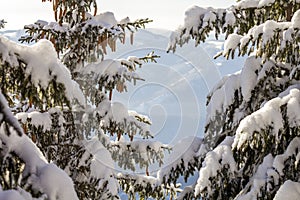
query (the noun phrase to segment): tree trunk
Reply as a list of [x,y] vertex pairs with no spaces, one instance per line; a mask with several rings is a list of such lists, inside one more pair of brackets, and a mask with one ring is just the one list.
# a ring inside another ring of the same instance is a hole
[[291,21],[293,12],[293,5],[290,3],[289,3],[286,8],[286,19],[287,21]]

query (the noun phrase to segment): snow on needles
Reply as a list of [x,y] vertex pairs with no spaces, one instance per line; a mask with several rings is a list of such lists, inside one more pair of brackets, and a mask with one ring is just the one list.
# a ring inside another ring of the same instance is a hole
[[275,3],[275,0],[243,0],[239,2],[238,2],[236,6],[236,7],[240,9],[255,8],[257,7],[260,8],[267,6],[269,6],[274,3]]
[[237,34],[230,34],[224,44],[224,50],[223,55],[225,56],[227,51],[232,50],[237,48],[240,42],[240,39],[243,37]]
[[257,45],[257,52],[261,52],[264,48],[268,48],[269,43],[272,43],[277,36],[278,32],[283,32],[279,35],[280,37],[280,43],[279,51],[285,48],[287,43],[293,41],[297,35],[295,31],[300,28],[300,9],[294,13],[291,22],[277,22],[273,20],[268,20],[264,23],[257,26],[253,26],[248,32],[248,33],[242,36],[235,33],[230,34],[225,42],[223,53],[224,56],[229,54],[233,50],[238,48],[241,51],[246,48],[250,41],[254,42],[261,37],[261,39]]
[[138,115],[138,114],[133,112],[129,112],[126,106],[123,104],[119,102],[115,102],[111,103],[109,100],[105,100],[101,102],[100,102],[98,106],[94,111],[94,115],[98,114],[102,117],[100,126],[104,129],[105,129],[109,127],[113,124],[117,124],[118,126],[117,130],[120,130],[120,128],[124,128],[127,130],[123,130],[129,135],[132,136],[138,133],[143,137],[145,138],[151,136],[150,125],[146,123],[142,122],[137,119],[137,117],[143,119],[147,121],[143,116]]
[[[70,199],[74,200],[78,199],[78,198],[74,189],[72,180],[63,170],[59,168],[55,165],[47,162],[42,153],[31,140],[30,138],[23,134],[21,137],[16,134],[13,129],[10,130],[12,134],[8,137],[5,133],[3,125],[0,128],[0,139],[4,145],[8,153],[13,152],[17,154],[25,163],[25,168],[22,176],[30,175],[28,181],[28,182],[32,184],[33,189],[35,189],[41,192],[46,194],[49,200],[64,199]],[[0,192],[0,196],[4,194]]]
[[[298,148],[300,143],[300,139],[299,137],[295,137],[290,143],[288,147],[284,153],[285,154],[277,155],[274,160],[273,166],[280,175],[282,176],[284,175],[284,171],[283,171],[285,166],[285,162],[288,158],[292,156],[295,151],[296,153],[296,148],[298,151]],[[299,160],[296,160],[295,163],[297,165],[299,164]],[[296,156],[299,156],[299,152],[298,155]]]
[[116,85],[116,89],[120,92],[126,91],[127,89],[126,81],[132,81],[132,79],[135,85],[136,80],[142,80],[142,79],[135,71],[130,69],[135,69],[135,63],[142,64],[140,60],[136,57],[128,57],[128,59],[122,59],[118,60],[108,59],[98,62],[88,64],[88,65],[80,70],[83,80],[87,78],[89,78],[94,81],[99,82],[97,81],[102,81],[101,83],[102,87],[112,87],[112,85]]
[[[219,82],[209,93],[210,99],[209,103],[207,107],[207,123],[212,120],[214,120],[219,113],[225,112],[228,107],[232,104],[232,102],[235,98],[235,92],[240,89],[244,104],[250,101],[256,85],[268,75],[270,70],[275,66],[275,62],[276,61],[270,60],[263,62],[263,59],[259,58],[255,56],[250,56],[245,61],[243,69],[237,73],[226,76],[222,79]],[[276,84],[281,84],[278,78],[278,83]],[[278,66],[281,63],[276,63]]]
[[194,6],[190,8],[185,12],[184,27],[186,27],[188,30],[193,29],[196,31],[198,29],[197,25],[201,15],[205,14],[208,11],[204,8],[203,8],[196,6]]
[[27,113],[23,112],[19,113],[16,114],[16,118],[22,122],[24,125],[27,121],[27,119],[30,119],[31,124],[36,127],[42,126],[43,128],[43,132],[44,132],[48,130],[48,132],[51,128],[52,122],[51,115],[47,112],[41,113],[37,111],[32,111],[34,112]]
[[117,196],[118,194],[119,185],[115,178],[114,169],[114,161],[112,160],[110,152],[104,147],[97,137],[95,137],[90,140],[86,140],[84,145],[87,150],[87,153],[91,153],[93,156],[90,167],[91,169],[91,177],[94,178],[99,179],[103,179],[103,181],[100,181],[99,185],[104,184],[106,180],[107,182],[107,187],[108,189],[112,194],[113,195]]
[[101,24],[104,28],[105,27],[111,28],[112,26],[116,26],[118,22],[117,21],[114,15],[114,13],[110,12],[103,12],[105,13],[100,13],[100,14],[95,16],[94,19],[97,25]]
[[264,104],[262,108],[253,113],[242,120],[238,128],[234,143],[233,142],[233,147],[238,149],[242,148],[245,142],[251,140],[251,138],[255,132],[266,129],[270,124],[274,125],[272,132],[277,139],[278,137],[279,130],[283,128],[283,117],[280,111],[280,107],[283,105],[287,105],[287,115],[291,125],[295,125],[299,126],[300,122],[300,118],[296,116],[298,116],[300,112],[300,107],[299,103],[300,95],[300,85],[295,85],[290,87],[285,91],[279,95],[279,97],[273,99]]
[[189,161],[193,159],[195,157],[197,157],[197,154],[203,142],[203,139],[196,137],[192,137],[192,136],[183,139],[176,144],[172,149],[172,152],[168,158],[165,162],[164,166],[162,168],[158,173],[158,177],[162,180],[163,177],[169,175],[170,171],[175,170],[177,166],[184,166],[184,168],[188,168]]
[[196,196],[200,194],[204,189],[206,189],[210,190],[213,186],[211,185],[210,178],[216,176],[217,176],[218,172],[226,165],[230,168],[229,171],[233,173],[237,171],[236,165],[231,148],[231,144],[232,144],[234,138],[232,137],[226,137],[224,141],[217,147],[214,150],[207,153],[205,159],[202,164],[202,168],[200,169],[199,176],[195,189],[195,192]]
[[31,46],[27,46],[18,44],[9,40],[3,36],[0,36],[0,52],[2,56],[2,62],[7,62],[13,67],[19,67],[18,59],[20,59],[26,63],[25,74],[28,78],[30,76],[32,82],[34,86],[43,88],[44,89],[48,87],[50,81],[54,79],[65,86],[65,94],[67,98],[71,101],[77,99],[81,105],[85,105],[85,99],[80,89],[78,84],[72,80],[70,72],[62,63],[58,60],[56,52],[51,42],[43,39],[39,41],[35,44]]
[[[215,91],[209,93],[213,94],[207,107],[207,113],[206,120],[207,124],[211,119],[213,119],[219,114],[217,113],[221,113],[226,110],[226,109],[235,97],[234,95],[235,91],[236,90],[240,88],[240,84],[241,76],[240,72],[235,73],[237,74],[233,74],[228,77],[229,78],[222,79],[220,84],[218,84],[220,87],[215,88],[214,87]],[[220,85],[223,84],[222,86]]]
[[249,200],[256,199],[258,195],[260,192],[261,187],[265,186],[266,180],[267,172],[272,166],[274,158],[273,157],[271,154],[268,154],[268,155],[264,157],[263,162],[259,165],[257,170],[253,177],[251,179],[247,186],[245,187],[245,191],[250,187],[251,187],[250,192],[249,190],[246,194],[242,194],[238,195],[236,199],[239,200]]

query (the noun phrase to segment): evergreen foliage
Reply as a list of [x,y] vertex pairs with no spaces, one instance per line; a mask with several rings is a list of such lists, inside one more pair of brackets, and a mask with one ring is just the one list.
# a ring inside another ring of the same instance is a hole
[[[300,19],[299,2],[293,0],[289,1],[275,0],[271,1],[257,0],[243,0],[226,9],[202,8],[195,6],[186,11],[185,23],[171,35],[168,51],[175,51],[177,46],[181,46],[193,39],[197,45],[206,40],[210,32],[214,31],[217,39],[221,33],[226,35],[224,49],[216,57],[223,56],[229,59],[235,56],[248,56],[241,71],[223,78],[208,95],[207,102],[207,117],[204,140],[198,152],[189,162],[188,166],[179,166],[174,170],[181,175],[192,172],[196,167],[199,171],[199,178],[197,182],[182,193],[181,199],[199,198],[204,199],[273,199],[289,193],[289,184],[298,187],[299,177],[298,170],[299,126],[300,101],[299,72],[299,23]],[[173,175],[166,174],[165,180],[170,180]],[[196,166],[193,160],[198,160],[201,164]],[[298,192],[289,195],[295,195],[299,198]]]
[[[150,131],[151,122],[149,118],[127,109],[125,105],[111,101],[113,91],[124,92],[128,83],[143,80],[136,72],[137,68],[148,62],[155,62],[159,57],[152,52],[145,56],[140,58],[132,56],[125,59],[112,60],[104,58],[109,49],[115,52],[117,39],[124,43],[126,34],[131,34],[131,41],[134,33],[152,20],[146,19],[141,19],[131,22],[128,17],[120,21],[116,20],[113,13],[109,12],[98,14],[96,0],[76,1],[68,1],[54,0],[53,9],[56,22],[37,21],[33,24],[25,26],[26,35],[20,38],[20,42],[35,42],[30,46],[19,45],[0,35],[1,129],[0,140],[2,141],[1,152],[1,159],[0,184],[3,191],[0,195],[20,195],[27,198],[54,199],[119,199],[119,194],[122,188],[133,199],[138,192],[141,198],[151,197],[162,198],[172,190],[162,187],[157,178],[150,177],[148,169],[154,162],[163,165],[164,151],[170,149],[167,145],[148,139],[153,137]],[[145,175],[133,175],[137,167],[145,170]],[[115,164],[124,169],[121,173],[117,173]],[[26,155],[31,153],[36,160],[31,160]],[[9,134],[12,126],[17,134]],[[61,181],[57,176],[61,173],[65,181]],[[138,184],[133,184],[141,180],[145,180]],[[24,147],[24,154],[19,150]],[[15,118],[19,119],[20,127]],[[56,177],[59,184],[55,184]],[[4,21],[0,23],[3,28]],[[128,185],[132,185],[128,191]],[[52,169],[53,173],[49,174]]]
[[[174,32],[170,39],[168,50],[175,51],[177,46],[181,46],[193,39],[197,45],[206,40],[210,32],[214,31],[217,39],[220,34],[225,34],[226,38],[223,51],[216,56],[223,56],[229,59],[235,56],[248,56],[241,71],[224,77],[209,93],[207,99],[207,115],[204,139],[193,137],[184,139],[175,146],[169,161],[164,163],[164,151],[170,149],[167,145],[148,139],[152,137],[149,127],[151,123],[148,117],[127,109],[123,104],[111,101],[114,91],[123,92],[129,82],[143,80],[135,70],[146,62],[153,61],[159,57],[152,53],[142,58],[132,57],[117,60],[105,59],[105,54],[116,50],[116,40],[124,43],[126,33],[132,34],[151,20],[143,19],[132,22],[127,18],[117,22],[112,12],[98,14],[96,0],[71,1],[49,0],[52,4],[56,22],[39,21],[25,27],[27,35],[19,39],[23,42],[37,42],[31,46],[18,45],[0,35],[0,80],[1,84],[0,105],[0,157],[1,165],[0,172],[1,198],[6,195],[13,195],[18,199],[32,198],[51,199],[119,199],[119,192],[123,191],[132,199],[138,198],[143,199],[151,198],[160,199],[172,198],[185,199],[279,199],[288,194],[298,198],[299,182],[299,159],[300,95],[299,56],[300,2],[296,0],[243,0],[226,9],[202,8],[195,6],[186,11],[184,25]],[[186,180],[198,171],[200,176],[196,182],[184,188],[178,183],[181,176]],[[148,168],[156,162],[161,168],[157,175],[150,174]],[[126,171],[116,174],[115,164]],[[138,167],[145,170],[145,174],[134,173]],[[0,27],[3,27],[5,22],[1,20]]]

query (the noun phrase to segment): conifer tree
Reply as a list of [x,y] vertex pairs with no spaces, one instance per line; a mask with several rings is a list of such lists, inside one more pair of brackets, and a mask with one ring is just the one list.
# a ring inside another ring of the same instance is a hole
[[[0,199],[29,199],[33,197],[39,197],[42,199],[54,199],[58,198],[73,199],[78,199],[71,180],[67,174],[53,163],[49,163],[39,148],[38,149],[37,138],[43,137],[52,141],[53,134],[49,133],[48,138],[44,135],[37,135],[38,130],[46,130],[50,130],[51,120],[48,113],[41,112],[52,104],[60,104],[67,103],[73,99],[81,100],[83,96],[80,92],[77,84],[70,78],[69,73],[56,59],[56,55],[50,42],[43,41],[31,47],[21,46],[13,42],[0,35],[0,46],[1,62],[0,66],[1,80],[0,109],[0,139],[1,143],[0,154],[1,165],[0,172]],[[20,125],[16,118],[27,118],[28,115],[30,119],[32,131],[28,131],[26,127]],[[72,93],[64,93],[65,89],[78,92],[76,95]],[[49,57],[45,59],[45,52]],[[54,179],[57,184],[52,184]],[[28,114],[22,111],[28,111]],[[38,56],[42,56],[41,60]],[[60,94],[57,93],[59,89]]]
[[195,148],[191,158],[184,160],[184,165],[180,162],[162,173],[164,185],[177,182],[180,175],[187,177],[194,173],[195,168],[199,173],[199,178],[196,183],[184,189],[180,198],[185,199],[197,198],[206,199],[279,199],[286,197],[300,198],[299,190],[299,128],[300,124],[299,117],[300,112],[299,53],[300,5],[298,1],[290,0],[286,1],[278,0],[267,1],[263,0],[241,0],[234,5],[226,9],[202,8],[194,6],[187,10],[184,23],[179,29],[173,32],[169,45],[169,51],[175,51],[177,46],[181,46],[194,38],[196,46],[205,41],[213,30],[217,39],[220,34],[225,34],[226,38],[223,50],[215,57],[222,56],[232,60],[236,56],[248,56],[241,71],[224,77],[207,96],[207,116],[203,143]]
[[[8,195],[18,195],[43,199],[119,199],[119,194],[121,190],[127,193],[129,197],[134,198],[137,194],[142,198],[152,197],[161,198],[172,191],[160,184],[158,179],[150,176],[148,168],[153,163],[163,164],[164,153],[169,147],[159,142],[148,139],[153,137],[150,131],[151,122],[149,118],[127,109],[125,105],[118,102],[112,102],[112,95],[115,90],[119,92],[126,91],[126,85],[130,82],[134,82],[142,79],[136,72],[137,68],[142,66],[146,62],[153,62],[159,57],[152,53],[140,58],[132,56],[125,59],[104,59],[109,50],[116,51],[116,41],[125,42],[125,35],[129,33],[132,41],[134,32],[143,27],[152,20],[142,19],[131,22],[129,18],[117,21],[112,12],[98,13],[96,0],[70,1],[52,0],[55,22],[49,22],[40,20],[33,24],[25,26],[26,35],[21,38],[20,42],[35,42],[30,46],[19,45],[0,35],[0,79],[4,105],[6,101],[12,112],[19,121],[22,128],[15,124],[19,124],[4,117],[1,121],[5,130],[1,130],[0,139],[2,141],[1,156],[2,161],[0,183],[3,190],[0,194],[7,195],[6,191],[13,191]],[[145,170],[145,174],[134,174],[137,167]],[[123,173],[116,173],[115,164],[124,169]],[[15,128],[11,131],[4,131],[10,126]],[[34,155],[31,160],[28,154]],[[13,132],[19,133],[19,138]],[[138,134],[141,139],[136,139]]]

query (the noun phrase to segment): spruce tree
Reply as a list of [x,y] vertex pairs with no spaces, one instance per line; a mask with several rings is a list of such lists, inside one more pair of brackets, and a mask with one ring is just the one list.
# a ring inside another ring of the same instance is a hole
[[[72,181],[66,173],[56,165],[46,160],[45,156],[38,147],[43,142],[39,142],[42,137],[45,143],[53,142],[55,136],[57,131],[51,131],[51,123],[50,113],[44,111],[54,104],[62,105],[68,103],[73,100],[83,100],[82,95],[77,84],[72,79],[68,70],[58,61],[53,47],[50,42],[43,41],[30,47],[17,44],[0,35],[0,46],[1,62],[0,66],[1,80],[0,109],[1,114],[0,125],[0,138],[1,142],[0,155],[1,164],[0,173],[0,199],[29,199],[33,197],[39,197],[42,199],[54,199],[58,198],[73,199],[78,199]],[[28,117],[30,122],[29,129],[25,126],[25,122]],[[22,127],[16,119],[25,120]],[[65,92],[67,89],[76,93]],[[55,108],[51,111],[55,114]],[[51,183],[55,180],[55,184]]]
[[294,189],[299,187],[299,127],[300,99],[299,70],[299,49],[300,5],[298,1],[290,0],[286,1],[278,0],[269,1],[259,0],[243,0],[226,9],[202,8],[195,6],[186,11],[184,25],[172,33],[168,50],[175,51],[177,46],[181,46],[193,39],[197,45],[206,40],[211,32],[215,33],[216,39],[221,34],[225,34],[226,39],[223,50],[215,57],[222,56],[232,60],[236,56],[248,56],[241,71],[223,78],[207,96],[207,116],[203,143],[195,148],[191,158],[184,160],[184,165],[180,162],[162,173],[163,184],[170,184],[178,181],[177,177],[182,176],[189,177],[195,170],[199,171],[199,178],[196,183],[184,189],[180,198],[185,199],[197,198],[206,199],[279,199],[291,195],[296,199],[300,198],[300,194]]
[[[129,18],[117,21],[112,12],[98,13],[96,0],[70,1],[52,0],[55,22],[38,21],[33,24],[25,26],[26,35],[20,38],[20,42],[34,42],[31,46],[20,45],[0,36],[0,72],[1,92],[4,97],[0,101],[8,111],[8,105],[11,111],[19,121],[21,128],[13,117],[8,118],[4,117],[0,120],[3,127],[0,136],[2,142],[1,155],[1,172],[0,183],[4,193],[0,194],[6,195],[5,191],[14,191],[9,195],[20,195],[27,198],[54,199],[119,199],[119,194],[122,190],[131,198],[138,196],[142,198],[161,198],[173,191],[160,184],[159,179],[150,176],[149,168],[153,163],[163,164],[164,152],[170,148],[166,145],[149,139],[153,138],[150,129],[151,122],[149,118],[127,109],[125,105],[118,102],[112,102],[112,96],[114,91],[125,92],[127,83],[143,80],[135,70],[146,62],[155,62],[158,57],[153,52],[140,58],[133,56],[123,59],[105,59],[105,55],[110,51],[116,51],[117,40],[124,44],[126,34],[130,34],[130,39],[133,40],[133,34],[152,20],[146,19],[140,19],[132,22]],[[145,170],[145,174],[134,174],[137,167]],[[124,170],[118,174],[115,165]],[[27,156],[32,153],[34,161]]]

